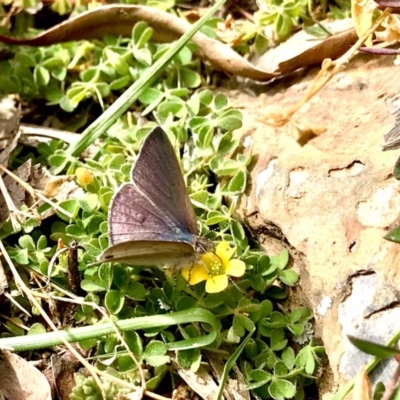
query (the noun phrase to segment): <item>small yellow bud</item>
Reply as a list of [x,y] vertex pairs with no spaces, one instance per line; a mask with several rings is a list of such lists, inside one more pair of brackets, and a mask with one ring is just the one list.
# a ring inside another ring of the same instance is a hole
[[88,169],[80,167],[79,167],[75,170],[75,174],[78,182],[80,186],[85,188],[88,185],[92,183],[93,183],[94,179],[92,174]]

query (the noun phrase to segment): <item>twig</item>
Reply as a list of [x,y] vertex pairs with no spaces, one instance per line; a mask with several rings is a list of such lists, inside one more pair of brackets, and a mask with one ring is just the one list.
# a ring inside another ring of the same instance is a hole
[[322,68],[309,86],[307,91],[301,100],[278,115],[267,115],[262,119],[273,126],[280,126],[285,125],[296,112],[315,95],[338,73],[344,70],[347,66],[349,62],[354,56],[358,50],[367,39],[380,25],[385,18],[391,13],[391,8],[386,8],[375,22],[358,40],[343,56],[334,61],[330,59],[325,59],[322,64]]
[[399,357],[394,357],[397,362],[397,366],[394,373],[392,378],[390,381],[387,385],[384,393],[381,398],[381,400],[389,400],[397,387],[400,379],[400,361]]

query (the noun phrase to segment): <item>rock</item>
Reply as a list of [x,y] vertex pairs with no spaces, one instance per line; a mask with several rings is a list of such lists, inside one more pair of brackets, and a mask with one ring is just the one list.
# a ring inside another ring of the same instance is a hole
[[[333,78],[295,117],[300,123],[325,128],[324,133],[300,145],[293,134],[293,125],[274,128],[263,123],[263,109],[259,98],[241,95],[228,96],[234,99],[234,105],[243,108],[244,125],[239,133],[246,146],[246,154],[253,153],[256,159],[251,175],[252,183],[247,196],[243,196],[240,213],[253,231],[259,234],[262,244],[269,254],[278,254],[283,247],[288,249],[294,261],[294,268],[299,272],[301,293],[294,291],[293,301],[305,303],[312,308],[315,316],[315,334],[322,338],[333,374],[327,375],[328,382],[321,384],[321,398],[357,374],[359,367],[366,359],[348,343],[345,334],[350,332],[354,335],[384,344],[398,328],[399,314],[394,305],[399,301],[400,275],[400,246],[384,239],[389,230],[399,224],[400,200],[400,184],[391,174],[399,152],[381,152],[382,137],[394,124],[390,102],[400,91],[397,67],[393,65],[393,57],[370,58],[366,56],[358,56],[343,73]],[[312,71],[287,87],[281,82],[267,88],[267,103],[282,111],[300,100],[316,72]],[[376,378],[386,381],[391,371],[381,372]]]

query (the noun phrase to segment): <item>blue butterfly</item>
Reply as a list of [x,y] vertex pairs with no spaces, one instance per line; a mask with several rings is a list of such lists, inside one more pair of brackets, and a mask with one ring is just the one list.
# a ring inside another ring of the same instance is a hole
[[108,229],[110,246],[100,255],[98,261],[103,262],[121,262],[133,265],[154,266],[152,265],[181,267],[186,266],[198,258],[199,253],[203,253],[211,249],[211,243],[206,239],[198,236],[195,214],[188,195],[180,167],[173,147],[168,137],[161,127],[156,127],[146,137],[131,171],[131,181],[122,185],[111,200],[108,221]]

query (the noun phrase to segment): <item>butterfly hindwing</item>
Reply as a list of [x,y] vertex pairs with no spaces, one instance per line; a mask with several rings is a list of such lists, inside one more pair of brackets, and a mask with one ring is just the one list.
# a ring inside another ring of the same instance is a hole
[[178,267],[181,265],[187,265],[194,257],[194,251],[193,246],[183,242],[158,241],[130,241],[117,244],[106,249],[98,259],[102,262],[121,262],[133,265],[160,265]]

